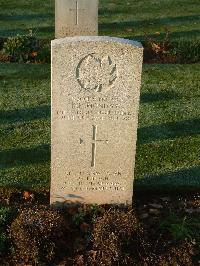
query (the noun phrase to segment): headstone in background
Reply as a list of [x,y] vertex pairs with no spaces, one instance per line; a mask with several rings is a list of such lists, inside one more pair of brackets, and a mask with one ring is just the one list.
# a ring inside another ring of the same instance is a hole
[[100,37],[74,37],[52,41],[52,151],[51,204],[67,203],[106,204],[131,204],[132,200],[137,130],[139,101],[143,51],[142,46],[138,43],[120,38]]
[[55,0],[55,38],[61,38],[69,36],[87,36],[94,35],[92,36],[98,35],[98,0]]

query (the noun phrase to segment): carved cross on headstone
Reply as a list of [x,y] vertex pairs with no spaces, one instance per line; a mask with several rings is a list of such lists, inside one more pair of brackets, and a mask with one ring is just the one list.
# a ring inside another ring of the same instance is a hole
[[70,9],[70,11],[74,11],[75,13],[75,18],[76,20],[75,25],[78,25],[79,23],[79,11],[85,11],[85,9],[79,9],[79,5],[78,1],[75,2],[76,6],[75,9]]
[[[97,125],[93,125],[92,128],[93,126],[92,137],[92,146],[91,167],[95,167],[96,163],[96,154],[97,146],[97,142],[103,142],[108,143],[108,140],[105,140],[97,139],[97,127],[98,129]],[[80,144],[84,143],[83,142],[83,139],[80,138]]]
[[97,137],[97,125],[93,125],[93,131],[92,146],[92,154],[91,167],[95,167],[96,159],[96,148],[97,144],[95,143],[99,142],[103,142],[108,143],[108,140],[100,140],[102,139],[98,140]]

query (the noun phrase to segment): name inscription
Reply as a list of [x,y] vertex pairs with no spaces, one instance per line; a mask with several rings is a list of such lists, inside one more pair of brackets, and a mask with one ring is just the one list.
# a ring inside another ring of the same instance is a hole
[[58,109],[56,113],[59,119],[74,120],[90,119],[91,120],[126,120],[124,121],[130,120],[133,114],[126,104],[126,101],[120,101],[122,100],[117,98],[101,97],[92,97],[88,96],[90,97],[82,97],[74,99],[73,97],[69,100],[66,106],[67,108],[66,109],[62,108]]

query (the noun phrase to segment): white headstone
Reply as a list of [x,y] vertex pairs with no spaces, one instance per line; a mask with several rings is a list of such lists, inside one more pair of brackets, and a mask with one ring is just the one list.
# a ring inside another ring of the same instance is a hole
[[63,203],[110,204],[131,204],[132,200],[136,143],[141,74],[142,67],[143,49],[139,43],[119,38],[101,37],[73,37],[52,41],[52,149],[51,204]]
[[94,35],[92,36],[98,35],[98,0],[55,0],[55,38],[61,38],[69,36],[87,36]]

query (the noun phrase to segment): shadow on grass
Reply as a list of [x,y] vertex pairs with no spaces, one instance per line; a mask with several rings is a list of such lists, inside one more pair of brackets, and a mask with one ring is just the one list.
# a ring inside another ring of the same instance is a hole
[[180,97],[178,93],[174,92],[159,92],[155,93],[142,93],[141,96],[141,103],[150,103],[158,101],[163,101],[175,99],[180,99]]
[[43,106],[36,107],[25,109],[20,109],[5,111],[0,111],[0,123],[3,124],[21,122],[34,120],[41,119],[50,118],[50,106],[45,105]]
[[[8,29],[6,28],[2,29],[1,27],[0,31],[0,35],[1,37],[5,37],[16,36],[17,34],[24,35],[28,34],[30,29],[32,30],[34,35],[37,37],[42,34],[54,34],[55,30],[54,31],[54,26],[40,26],[39,24],[36,26],[25,26],[21,28],[16,28]],[[51,39],[49,35],[47,38],[47,39]],[[45,36],[44,37],[45,39]]]
[[[118,30],[123,29],[127,27],[138,27],[158,25],[164,25],[162,26],[169,25],[179,23],[185,23],[190,22],[195,23],[193,22],[199,23],[199,15],[195,15],[191,16],[185,16],[173,17],[169,17],[153,19],[138,20],[124,21],[115,22],[107,23],[100,23],[99,26],[100,30],[106,30],[110,28],[117,27]],[[110,15],[115,15],[116,13],[114,9],[112,13],[112,11],[106,12]],[[100,14],[105,14],[101,9]],[[118,12],[122,14],[124,13],[122,12]]]
[[[21,82],[26,82],[27,80],[27,86],[31,86],[29,87],[31,91],[38,85],[38,81],[44,81],[45,83],[45,87],[47,87],[48,91],[48,96],[50,93],[50,72],[51,74],[50,64],[26,64],[22,63],[22,64],[17,63],[7,64],[2,63],[0,66],[0,81],[2,84],[0,84],[0,89],[3,84],[2,92],[4,93],[4,85],[7,81],[12,82],[16,85],[20,86]],[[45,103],[40,101],[40,105],[44,105]],[[35,82],[36,80],[36,83],[32,84],[33,80]],[[5,91],[6,94],[8,92],[6,91]]]
[[14,21],[24,21],[29,20],[27,21],[33,20],[42,21],[40,20],[45,20],[49,18],[50,19],[55,16],[54,15],[53,13],[36,13],[34,14],[0,14],[0,20],[5,21],[5,20]]
[[5,150],[0,152],[0,168],[2,169],[6,169],[11,167],[15,167],[17,165],[22,165],[35,164],[49,161],[50,163],[50,145],[44,144],[36,147],[26,148],[22,148],[11,150]]
[[138,144],[142,144],[160,140],[171,139],[175,138],[180,137],[194,136],[200,134],[200,119],[190,119],[192,120],[187,120],[174,123],[174,122],[162,124],[160,125],[154,125],[147,127],[139,128],[138,131]]
[[[100,35],[110,34],[112,32],[111,36],[116,35],[125,35],[123,36],[128,39],[145,40],[146,38],[146,34],[149,38],[152,37],[156,37],[156,40],[163,40],[166,36],[166,32],[162,32],[161,31],[159,35],[153,33],[149,33],[149,31],[152,32],[154,26],[159,25],[156,21],[152,20],[150,23],[147,19],[147,21],[131,21],[123,22],[107,23],[103,23],[99,25],[99,29]],[[178,39],[191,37],[193,39],[199,38],[200,34],[200,30],[194,29],[193,31],[192,29],[188,31],[175,31],[177,32],[170,31],[170,27],[169,29],[170,33],[170,38]],[[171,21],[166,18],[163,22],[163,24],[159,24],[163,27],[167,29],[168,24],[169,26],[173,25],[173,20]],[[139,35],[134,31],[140,29],[140,31],[144,32],[144,34],[140,35]],[[130,29],[132,30],[132,34],[130,36]]]
[[[153,19],[137,20],[125,21],[106,23],[99,23],[99,29],[100,33],[107,33],[113,32],[112,36],[121,32],[121,33],[127,30],[127,28],[133,28],[133,34],[130,36],[125,37],[131,39],[135,38],[144,40],[145,35],[135,35],[134,32],[134,28],[140,29],[148,32],[148,27],[151,28],[158,25],[162,25],[163,27],[168,26],[179,24],[194,23],[199,24],[199,15],[192,15],[194,16],[189,16],[169,17]],[[6,37],[10,36],[14,36],[18,34],[27,34],[29,28],[33,29],[33,32],[36,32],[36,36],[42,33],[47,35],[49,34],[54,34],[54,26],[39,26],[40,23],[33,26],[34,27],[29,27],[25,24],[22,25],[22,28],[9,29],[5,28],[0,30],[0,36]],[[41,22],[45,21],[46,19],[50,19],[53,15],[53,13],[42,14],[37,14],[15,15],[0,15],[0,19],[7,20],[11,22],[24,21],[28,21],[35,20]],[[108,17],[118,14],[124,14],[131,13],[134,11],[129,7],[125,9],[115,9],[110,10],[101,8],[99,11],[99,15],[103,17],[108,13]],[[182,37],[199,36],[200,32],[199,30],[190,30],[192,31],[172,32],[171,35],[173,37]],[[161,39],[165,37],[165,33],[160,33],[159,38]]]
[[55,31],[55,30],[54,26],[45,26],[41,27],[37,27],[38,32],[49,33],[54,33]]
[[151,175],[136,179],[135,182],[135,188],[136,192],[141,190],[143,189],[149,191],[153,190],[155,194],[155,189],[160,191],[162,192],[165,190],[172,191],[170,190],[177,192],[177,190],[183,191],[184,190],[199,190],[200,188],[200,166],[195,166],[197,167],[193,167],[179,170],[178,171],[168,172],[158,175]]
[[[187,41],[193,41],[199,39],[200,34],[200,30],[192,30],[190,31],[171,32],[170,34],[170,38],[171,40],[180,41],[183,39],[188,39]],[[154,36],[156,40],[164,40],[166,36],[166,33],[162,33],[162,32],[158,35],[154,34],[150,34],[147,32],[148,39],[149,38],[154,38]],[[135,40],[146,40],[146,38],[145,34],[141,35],[134,35],[134,31],[132,36],[125,36],[126,39]],[[189,39],[190,37],[192,39]]]

